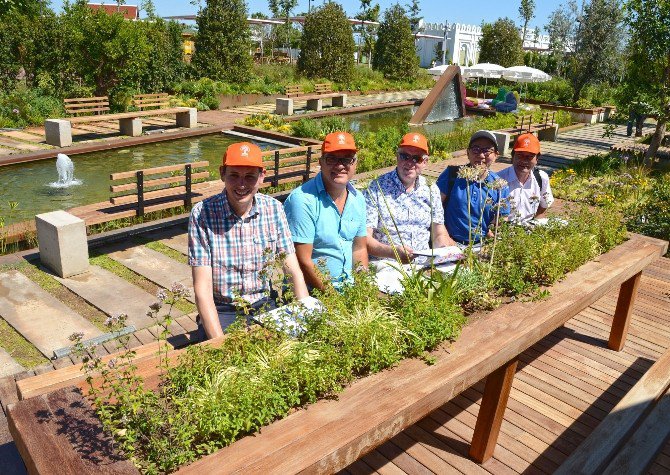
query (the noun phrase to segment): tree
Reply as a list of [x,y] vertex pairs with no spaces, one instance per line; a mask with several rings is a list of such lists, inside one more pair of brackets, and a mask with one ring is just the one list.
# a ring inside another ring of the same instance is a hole
[[629,55],[626,78],[623,85],[623,103],[627,105],[638,103],[645,103],[652,113],[657,116],[656,128],[644,159],[648,164],[655,155],[667,130],[667,124],[670,119],[670,2],[654,0],[630,0],[625,4],[626,22],[630,28]]
[[522,64],[523,56],[522,41],[517,28],[513,21],[508,18],[500,18],[494,24],[486,23],[482,24],[482,35],[479,41],[479,62],[491,62],[505,67],[509,67]]
[[291,32],[290,15],[292,10],[296,8],[299,0],[269,0],[268,2],[270,10],[275,17],[282,17],[285,21],[284,27],[282,32],[286,41],[285,45],[288,50],[290,56],[291,46]]
[[[377,25],[365,23],[366,22],[378,22],[380,10],[380,4],[374,4],[373,6],[371,0],[361,0],[361,10],[356,14],[355,18],[361,21],[361,25],[354,25],[354,31],[359,34],[362,41],[363,48],[368,54],[368,64],[371,68],[371,60],[372,52],[374,47],[377,28]],[[361,54],[360,47],[359,48],[358,61],[360,64]]]
[[418,0],[411,0],[411,3],[406,6],[408,11],[411,31],[415,34],[421,32],[420,21],[424,18],[420,14],[421,12],[419,2]]
[[564,70],[564,61],[567,53],[572,53],[574,49],[577,13],[577,6],[574,0],[570,0],[566,5],[562,5],[550,14],[549,21],[545,28],[549,36],[549,49],[556,64],[556,74],[560,76]]
[[381,71],[386,78],[396,80],[414,80],[418,75],[419,59],[416,53],[413,36],[409,20],[404,9],[396,3],[384,12],[384,17],[380,24],[373,56],[373,68]]
[[322,6],[314,9],[305,16],[300,54],[297,63],[298,71],[309,77],[325,77],[335,82],[346,83],[352,80],[354,71],[354,57],[355,47],[352,28],[341,5],[333,2],[328,2]]
[[574,90],[573,101],[576,102],[579,98],[582,90],[586,85],[599,82],[611,82],[620,75],[623,62],[621,53],[622,35],[622,11],[618,0],[591,0],[584,8],[583,16],[577,18],[578,25],[576,34],[574,59],[570,79]]
[[246,20],[247,16],[246,7],[244,0],[207,0],[205,7],[201,9],[196,18],[198,29],[195,39],[195,51],[192,58],[192,65],[202,77],[231,82],[247,82],[251,71],[252,59],[249,53],[251,47],[249,26]]
[[518,10],[520,17],[523,21],[522,37],[522,41],[525,41],[528,24],[533,17],[534,19],[535,4],[535,0],[521,0],[520,5]]

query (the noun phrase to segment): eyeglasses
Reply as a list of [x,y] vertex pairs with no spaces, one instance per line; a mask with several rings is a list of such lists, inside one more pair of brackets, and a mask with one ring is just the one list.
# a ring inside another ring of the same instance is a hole
[[329,166],[334,166],[340,164],[344,166],[348,166],[352,165],[355,161],[357,157],[338,157],[327,155],[323,156],[325,163]]
[[492,154],[495,152],[495,148],[482,148],[475,146],[469,148],[469,149],[474,155],[478,155],[482,154],[485,158],[487,158]]
[[398,154],[398,158],[402,161],[413,160],[415,163],[420,164],[424,163],[428,160],[428,156],[426,155],[411,155],[407,153],[401,152],[399,153]]

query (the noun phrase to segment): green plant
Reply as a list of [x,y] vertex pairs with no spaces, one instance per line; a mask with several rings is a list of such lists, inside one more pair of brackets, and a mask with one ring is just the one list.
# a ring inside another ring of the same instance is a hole
[[324,77],[337,82],[346,83],[352,79],[354,74],[354,57],[355,45],[351,26],[342,6],[334,2],[329,2],[320,7],[315,9],[306,15],[303,30],[297,66],[298,71],[310,78],[319,77]]
[[416,79],[419,63],[419,59],[416,54],[412,29],[406,12],[399,4],[395,4],[385,11],[379,26],[372,59],[372,65],[374,69],[381,71],[386,78],[401,81],[411,81]]

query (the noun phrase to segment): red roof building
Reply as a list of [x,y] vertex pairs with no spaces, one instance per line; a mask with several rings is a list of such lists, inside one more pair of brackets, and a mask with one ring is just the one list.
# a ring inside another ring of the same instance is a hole
[[110,4],[98,3],[100,4],[93,3],[89,3],[88,6],[93,10],[104,10],[107,14],[111,15],[117,13],[122,13],[125,19],[134,20],[139,19],[139,11],[138,6],[134,5],[124,5]]

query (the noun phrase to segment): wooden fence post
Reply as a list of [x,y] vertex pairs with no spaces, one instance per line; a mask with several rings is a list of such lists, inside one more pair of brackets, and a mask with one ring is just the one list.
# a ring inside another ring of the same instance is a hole
[[274,175],[271,183],[273,187],[277,187],[279,179],[278,179],[280,163],[279,165],[280,155],[280,154],[279,150],[276,150],[274,154]]
[[139,170],[136,174],[137,188],[137,197],[138,201],[137,216],[142,216],[144,213],[144,204],[143,175],[143,171]]
[[310,176],[311,163],[312,153],[312,147],[308,146],[306,154],[306,166],[305,173],[303,176],[303,183],[304,183],[309,180]]
[[192,187],[192,168],[191,164],[185,164],[185,183],[186,193],[184,201],[184,205],[187,209],[191,208],[192,204],[192,199],[191,195]]

